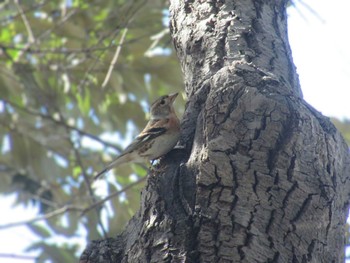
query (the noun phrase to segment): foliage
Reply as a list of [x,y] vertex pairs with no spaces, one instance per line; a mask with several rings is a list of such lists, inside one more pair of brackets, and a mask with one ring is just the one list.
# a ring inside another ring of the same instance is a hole
[[[43,0],[13,1],[5,0],[0,3],[0,139],[2,143],[0,165],[2,179],[0,194],[17,194],[17,204],[34,204],[39,207],[39,216],[46,215],[45,219],[37,223],[27,222],[28,226],[40,237],[53,240],[59,235],[67,240],[60,245],[54,242],[39,242],[29,248],[40,252],[38,263],[50,258],[57,262],[71,262],[86,245],[69,241],[85,232],[85,241],[103,237],[105,230],[112,236],[122,230],[129,217],[138,209],[141,184],[134,183],[132,188],[127,186],[145,176],[146,172],[144,167],[129,164],[115,170],[116,177],[109,174],[107,181],[98,182],[96,187],[91,187],[90,179],[128,143],[145,124],[149,103],[159,96],[182,88],[181,74],[172,47],[166,22],[165,1],[111,0],[88,1],[76,0]],[[117,191],[121,192],[104,204],[104,208],[97,206],[87,210],[92,204]]]
[[[349,153],[350,151],[350,120],[346,119],[344,120],[340,120],[335,118],[331,118],[331,120],[339,131],[340,131],[349,147]],[[348,222],[345,227],[346,232],[345,234],[345,238],[348,249],[350,249],[350,226]],[[345,256],[347,256],[347,260],[350,259],[350,255],[349,254]]]
[[335,118],[331,118],[331,120],[343,136],[346,142],[349,146],[350,148],[350,120],[346,119],[344,120],[340,120]]
[[[39,251],[38,263],[50,259],[56,262],[73,262],[85,245],[75,238],[80,235],[86,241],[103,237],[103,229],[112,236],[121,231],[128,220],[138,208],[142,178],[147,174],[144,167],[130,164],[117,169],[104,180],[91,189],[90,178],[118,153],[145,124],[149,102],[161,95],[182,89],[182,80],[177,60],[173,51],[167,25],[166,0],[145,1],[141,0],[94,0],[90,1],[74,0],[43,0],[11,1],[0,1],[0,134],[1,146],[0,171],[2,178],[0,194],[16,194],[18,205],[34,205],[39,208],[38,221],[25,222],[31,230],[43,240],[28,247],[29,251]],[[341,122],[334,119],[334,123],[339,128],[350,146],[350,121]],[[114,193],[117,193],[103,207],[91,205]],[[58,237],[65,242],[56,242]]]

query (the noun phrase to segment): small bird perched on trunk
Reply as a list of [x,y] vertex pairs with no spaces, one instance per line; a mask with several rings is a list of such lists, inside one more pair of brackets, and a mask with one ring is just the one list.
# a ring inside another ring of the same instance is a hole
[[151,105],[150,112],[150,119],[146,126],[143,130],[127,148],[112,162],[94,177],[95,180],[114,167],[129,162],[141,163],[143,162],[157,159],[166,154],[176,145],[180,135],[180,122],[175,112],[173,105],[178,93],[173,93],[175,94],[166,95],[159,98]]

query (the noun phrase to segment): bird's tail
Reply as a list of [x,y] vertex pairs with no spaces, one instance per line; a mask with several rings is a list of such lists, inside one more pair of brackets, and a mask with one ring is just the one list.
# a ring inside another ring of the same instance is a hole
[[129,160],[126,155],[120,155],[113,161],[109,164],[101,171],[96,175],[95,175],[93,179],[94,181],[98,179],[103,175],[114,167],[126,162],[130,161]]
[[97,180],[98,179],[112,168],[110,167],[109,166],[109,165],[101,171],[96,175],[94,176],[93,181]]

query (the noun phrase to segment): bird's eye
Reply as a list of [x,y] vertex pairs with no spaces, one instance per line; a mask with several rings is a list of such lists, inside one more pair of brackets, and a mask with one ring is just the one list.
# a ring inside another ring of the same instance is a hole
[[161,100],[160,103],[162,105],[166,104],[165,103],[165,100]]

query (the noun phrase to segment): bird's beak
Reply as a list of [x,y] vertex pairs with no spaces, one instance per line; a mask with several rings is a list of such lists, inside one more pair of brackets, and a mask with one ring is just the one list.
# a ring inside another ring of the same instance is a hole
[[173,103],[178,95],[178,93],[172,93],[174,94],[169,94],[169,98],[171,102],[172,103]]

